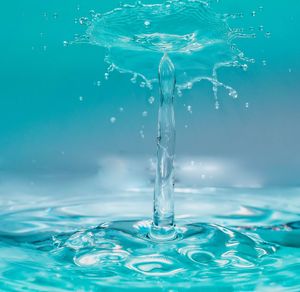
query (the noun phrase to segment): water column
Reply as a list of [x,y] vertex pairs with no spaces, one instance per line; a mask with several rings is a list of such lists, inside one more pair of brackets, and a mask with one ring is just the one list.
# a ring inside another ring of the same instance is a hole
[[175,76],[175,68],[169,56],[165,53],[161,60],[159,67],[160,102],[159,106],[158,121],[157,152],[157,161],[156,176],[154,194],[154,205],[153,224],[151,232],[151,237],[158,239],[170,239],[175,236],[174,225],[174,165],[175,143],[176,134],[175,131],[175,123],[174,108],[173,104],[176,79]]

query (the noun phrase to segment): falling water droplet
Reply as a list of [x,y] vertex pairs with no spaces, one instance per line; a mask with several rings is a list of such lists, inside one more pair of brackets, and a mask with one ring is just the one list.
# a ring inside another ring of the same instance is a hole
[[265,36],[266,38],[270,38],[271,37],[271,33],[270,32],[266,32]]
[[149,104],[153,104],[155,100],[156,99],[152,96],[150,96],[148,100]]

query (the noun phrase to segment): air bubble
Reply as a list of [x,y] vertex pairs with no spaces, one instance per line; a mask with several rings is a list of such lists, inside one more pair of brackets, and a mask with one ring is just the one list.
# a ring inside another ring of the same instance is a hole
[[187,106],[187,111],[192,114],[192,106],[190,105]]
[[123,112],[124,110],[123,106],[122,108],[121,106],[119,109],[120,112]]
[[265,60],[263,60],[262,63],[263,66],[266,66],[267,65],[267,61]]
[[115,117],[111,117],[110,120],[110,121],[113,125],[116,121],[116,118]]
[[249,107],[249,102],[246,102],[245,104],[245,108],[248,109]]
[[83,102],[82,101],[84,100],[84,97],[83,96],[79,96],[79,101]]
[[143,111],[142,115],[143,117],[147,117],[148,116],[148,112],[147,111]]

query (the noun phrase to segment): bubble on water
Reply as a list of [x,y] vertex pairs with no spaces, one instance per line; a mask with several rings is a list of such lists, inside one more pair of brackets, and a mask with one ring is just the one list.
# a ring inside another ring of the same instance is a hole
[[147,111],[143,111],[142,114],[143,117],[147,117],[148,116],[148,112]]
[[115,117],[111,117],[110,120],[110,121],[113,125],[116,121],[116,118]]
[[153,104],[155,101],[155,100],[154,96],[150,96],[148,99],[149,104]]

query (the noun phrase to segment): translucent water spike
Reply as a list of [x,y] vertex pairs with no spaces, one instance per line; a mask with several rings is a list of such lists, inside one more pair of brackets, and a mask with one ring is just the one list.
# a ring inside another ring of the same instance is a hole
[[175,120],[173,103],[176,79],[175,76],[175,68],[171,60],[167,54],[164,54],[159,66],[160,103],[159,103],[158,126],[157,149],[157,162],[156,177],[154,195],[154,203],[153,226],[151,233],[151,237],[158,239],[169,239],[174,238],[175,234],[174,227],[174,200],[173,196],[174,190],[174,167],[175,139],[176,135],[175,130]]

